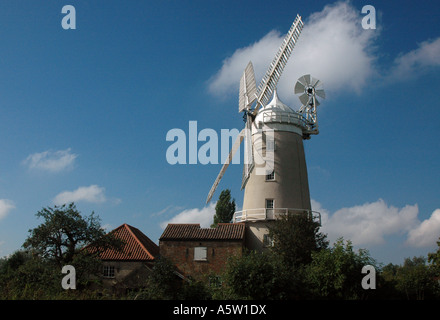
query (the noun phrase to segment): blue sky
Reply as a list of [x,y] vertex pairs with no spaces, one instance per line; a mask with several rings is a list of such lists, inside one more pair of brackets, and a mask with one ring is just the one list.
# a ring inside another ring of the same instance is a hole
[[[198,130],[242,129],[242,117],[237,111],[239,78],[249,59],[253,62],[258,83],[298,12],[306,25],[279,83],[279,98],[295,110],[301,105],[292,90],[296,79],[307,72],[323,81],[327,96],[318,109],[320,134],[305,142],[312,205],[322,213],[324,231],[332,242],[340,235],[367,250],[380,262],[402,263],[404,258],[435,251],[440,233],[439,124],[440,50],[439,5],[429,1],[406,2],[394,1],[306,2],[284,1],[41,1],[1,1],[0,9],[0,257],[20,249],[30,229],[42,223],[34,216],[40,209],[67,201],[74,201],[85,216],[94,211],[110,231],[125,222],[137,227],[156,242],[168,222],[198,222],[208,226],[214,212],[213,203],[222,189],[230,188],[240,209],[243,198],[241,183],[242,165],[230,165],[210,205],[205,205],[206,196],[222,164],[203,164],[169,165],[165,153],[172,143],[166,140],[166,133],[175,128],[188,132],[190,121],[197,121]],[[72,4],[76,10],[76,30],[64,30],[61,25],[63,5]],[[373,5],[376,10],[376,29],[364,30],[361,26],[363,5]]]

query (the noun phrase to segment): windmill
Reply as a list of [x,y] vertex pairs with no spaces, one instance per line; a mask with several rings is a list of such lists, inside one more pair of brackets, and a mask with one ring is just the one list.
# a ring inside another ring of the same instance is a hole
[[[239,97],[239,112],[244,112],[245,126],[238,136],[208,195],[206,202],[210,201],[216,189],[235,153],[243,141],[245,141],[242,186],[244,190],[243,206],[242,211],[235,212],[234,221],[245,222],[247,229],[246,244],[248,248],[260,250],[270,243],[268,226],[281,215],[289,213],[308,214],[320,220],[320,214],[312,211],[311,207],[303,140],[310,139],[310,135],[318,133],[316,106],[320,105],[317,97],[325,99],[325,94],[321,87],[321,82],[309,75],[305,75],[299,78],[294,88],[294,93],[299,94],[299,98],[302,105],[299,111],[294,111],[279,99],[276,90],[277,83],[298,39],[303,27],[301,18],[298,14],[269,68],[258,87],[256,85],[253,67],[251,61],[246,67],[240,80]],[[261,158],[270,159],[268,167],[266,160],[264,166],[265,170],[261,171]]]
[[[246,120],[245,128],[241,131],[236,140],[208,195],[206,203],[210,202],[217,187],[234,155],[244,138],[246,138],[245,153],[245,164],[243,178],[242,189],[244,188],[247,180],[253,168],[253,158],[252,143],[250,133],[255,118],[260,108],[268,103],[277,85],[278,81],[294,47],[299,37],[304,24],[298,14],[292,25],[284,39],[278,51],[257,90],[252,62],[249,62],[244,72],[240,81],[239,100],[239,112],[245,112],[244,116]],[[252,109],[253,102],[257,103]]]

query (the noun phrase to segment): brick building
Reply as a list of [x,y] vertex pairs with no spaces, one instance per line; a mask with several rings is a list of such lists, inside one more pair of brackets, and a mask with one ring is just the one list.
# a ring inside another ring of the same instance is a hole
[[151,271],[154,262],[159,253],[159,247],[143,233],[138,229],[127,224],[124,224],[110,232],[116,237],[124,241],[124,245],[121,251],[107,249],[99,255],[103,263],[102,283],[103,287],[113,293],[124,293],[129,289],[133,289],[141,287]]
[[182,274],[188,277],[199,278],[203,275],[221,272],[224,268],[229,257],[235,255],[241,256],[245,247],[245,223],[221,223],[215,228],[201,228],[199,224],[169,224],[164,231],[159,240],[160,255],[165,257],[171,260]]

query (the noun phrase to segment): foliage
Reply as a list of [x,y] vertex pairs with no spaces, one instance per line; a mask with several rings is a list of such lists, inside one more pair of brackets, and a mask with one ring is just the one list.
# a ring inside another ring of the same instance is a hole
[[269,251],[263,252],[250,251],[245,253],[242,257],[232,256],[228,262],[226,270],[223,276],[225,288],[228,291],[226,297],[230,298],[249,299],[255,299],[259,300],[266,299],[283,299],[288,297],[291,293],[291,288],[295,288],[294,284],[297,280],[294,272],[287,267],[278,256]]
[[428,253],[428,262],[431,263],[431,267],[433,272],[434,272],[435,276],[439,278],[440,276],[440,238],[438,242],[437,240],[437,244],[438,248],[437,251],[432,253]]
[[386,298],[414,300],[429,299],[440,299],[439,273],[440,269],[440,241],[437,242],[438,248],[436,252],[428,253],[427,259],[422,256],[410,258],[405,258],[403,265],[399,265],[389,264],[382,268],[381,279],[382,281],[381,291],[386,293],[382,295]]
[[273,251],[278,255],[282,257],[284,262],[289,266],[296,268],[309,263],[312,258],[312,253],[328,247],[328,242],[325,235],[319,232],[320,224],[316,221],[314,221],[312,216],[307,214],[288,214],[280,217],[280,219],[273,222],[269,228],[269,236],[274,239],[274,244]]
[[372,265],[377,269],[375,261],[371,258],[366,250],[360,250],[356,253],[353,249],[352,242],[346,241],[344,245],[344,239],[340,238],[336,242],[333,247],[318,251],[312,253],[312,261],[307,265],[306,272],[307,281],[315,297],[326,299],[357,299],[364,298],[365,291],[361,286],[362,278],[365,276],[360,272],[365,265]]
[[320,225],[309,215],[288,214],[273,222],[269,227],[269,235],[274,241],[273,247],[262,252],[248,251],[241,257],[233,257],[229,260],[225,273],[222,275],[225,283],[224,288],[225,297],[230,298],[253,299],[288,299],[304,297],[310,294],[304,282],[304,266],[311,262],[312,253],[325,249],[328,245],[325,235],[319,232]]
[[0,287],[2,288],[1,297],[4,299],[30,299],[41,298],[48,295],[54,294],[54,281],[58,278],[52,265],[46,261],[39,259],[24,251],[15,251],[2,265],[0,276]]
[[397,285],[397,273],[401,266],[390,263],[382,267],[382,268],[378,278],[377,279],[378,284],[377,287],[376,299],[401,300],[407,298],[402,292],[398,290]]
[[177,298],[178,293],[180,289],[181,281],[178,277],[176,273],[176,268],[169,259],[163,257],[159,257],[155,262],[152,271],[147,279],[144,288],[134,295],[136,299],[153,300],[172,300]]
[[141,300],[173,300],[177,299],[188,300],[204,300],[212,298],[204,282],[190,279],[182,280],[178,274],[176,268],[170,260],[164,257],[160,256],[156,261],[145,283],[144,288],[132,294],[130,298]]
[[[81,249],[87,246],[94,247],[93,254],[95,255],[108,248],[120,248],[123,244],[110,234],[106,236],[105,231],[100,227],[99,217],[95,216],[93,212],[90,216],[83,218],[73,202],[67,206],[66,205],[44,208],[35,215],[39,218],[43,218],[44,222],[37,227],[29,231],[30,235],[23,244],[24,248],[28,249],[43,259],[47,259],[57,264],[59,268],[72,262]],[[92,253],[89,251],[81,253],[84,254]]]
[[[99,218],[92,213],[89,217],[83,218],[73,203],[67,205],[44,208],[36,214],[38,218],[43,218],[44,222],[37,227],[29,231],[30,235],[23,244],[25,251],[18,251],[2,261],[0,268],[0,298],[7,299],[44,299],[82,297],[96,298],[95,294],[85,290],[80,290],[86,288],[93,275],[101,272],[101,262],[98,257],[99,252],[108,248],[121,249],[122,241],[116,239],[111,235],[106,235],[99,222]],[[76,273],[76,286],[79,291],[65,290],[61,288],[61,280],[64,276],[61,272],[63,265],[74,265]]]
[[213,223],[210,227],[215,227],[220,223],[227,223],[231,222],[236,207],[235,203],[235,199],[231,199],[231,193],[229,189],[227,189],[222,191],[216,204],[215,211],[216,209],[216,214],[214,215],[214,219]]
[[396,288],[402,292],[409,299],[422,300],[426,298],[433,298],[436,294],[439,288],[438,283],[435,279],[435,270],[426,264],[426,259],[423,257],[413,257],[412,259],[406,258],[402,267],[397,270],[396,277],[397,281]]
[[197,280],[191,280],[183,282],[181,289],[179,293],[178,298],[184,300],[208,300],[212,298],[212,297],[211,293],[209,289],[209,285],[203,281]]

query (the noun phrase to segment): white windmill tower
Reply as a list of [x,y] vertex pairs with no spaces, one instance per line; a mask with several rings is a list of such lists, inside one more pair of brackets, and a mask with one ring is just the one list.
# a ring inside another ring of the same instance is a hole
[[247,246],[252,249],[261,249],[266,245],[270,245],[270,240],[267,236],[269,232],[268,225],[282,214],[292,213],[303,214],[310,214],[320,219],[320,215],[311,211],[310,199],[306,164],[303,143],[303,139],[309,139],[311,134],[318,134],[316,108],[319,104],[316,96],[325,98],[324,90],[319,89],[320,81],[308,75],[301,77],[296,84],[294,91],[299,97],[303,105],[297,113],[279,100],[276,90],[278,81],[303,28],[302,18],[298,14],[269,68],[257,89],[255,79],[253,67],[251,61],[247,66],[240,81],[239,100],[239,112],[244,112],[246,123],[245,127],[240,133],[231,150],[228,158],[225,162],[208,195],[206,202],[210,201],[218,185],[241,142],[245,140],[245,149],[242,186],[245,190],[242,210],[234,213],[234,221],[246,222],[247,228]]

